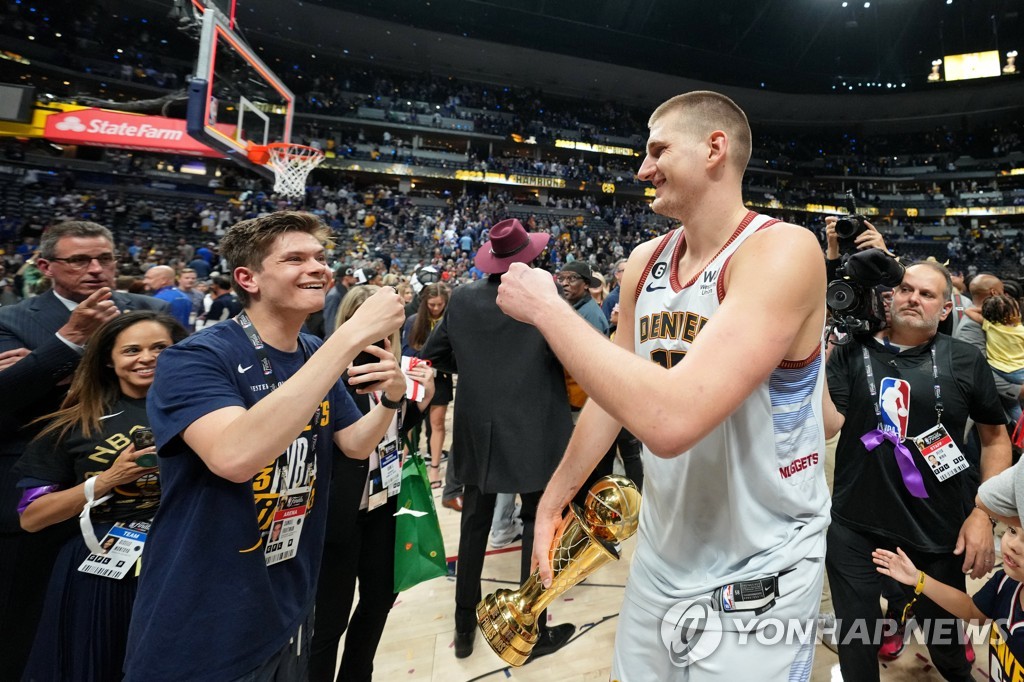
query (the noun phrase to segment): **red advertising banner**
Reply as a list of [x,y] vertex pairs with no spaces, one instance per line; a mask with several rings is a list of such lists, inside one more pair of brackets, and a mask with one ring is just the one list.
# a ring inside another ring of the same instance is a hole
[[[44,137],[55,143],[100,146],[136,150],[223,158],[222,154],[193,139],[186,131],[186,120],[90,108],[49,115],[46,119]],[[234,126],[219,125],[223,133],[234,136]]]

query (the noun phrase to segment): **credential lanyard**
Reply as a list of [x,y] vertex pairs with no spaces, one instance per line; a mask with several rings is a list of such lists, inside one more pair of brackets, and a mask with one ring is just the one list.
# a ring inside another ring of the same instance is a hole
[[80,526],[83,538],[90,552],[94,554],[100,554],[104,553],[95,535],[93,525],[91,519],[91,509],[102,504],[111,498],[112,494],[106,495],[99,499],[95,498],[96,475],[87,479],[84,486],[84,494],[87,502],[79,516],[80,520]]
[[[280,383],[274,370],[271,361],[264,344],[255,327],[246,313],[242,310],[234,319],[242,328],[253,347],[264,375],[267,379],[269,391],[275,390]],[[312,429],[321,419],[322,401],[318,406],[309,424]],[[287,453],[282,453],[277,460],[277,466],[285,466]],[[302,350],[305,358],[309,359],[305,347],[300,338],[299,346]],[[313,442],[311,450],[315,450],[315,441]]]
[[[884,430],[870,354],[866,346],[862,346],[862,350],[868,386],[877,420],[877,428],[863,435],[860,439],[869,452],[874,450],[884,441],[889,441],[893,446],[893,452],[905,486],[910,494],[918,498],[927,498],[928,494],[921,475],[915,464],[913,455],[904,444],[905,434],[897,434]],[[931,355],[937,424],[941,422],[943,408],[939,383],[935,344],[933,343],[930,350]]]
[[[866,346],[862,346],[863,357],[869,391],[876,416],[877,428],[882,431],[883,425],[879,401],[877,397],[877,392],[870,354]],[[934,393],[935,397],[936,424],[941,423],[943,407],[937,364],[935,342],[930,349]],[[905,435],[905,434],[901,434],[901,441]]]

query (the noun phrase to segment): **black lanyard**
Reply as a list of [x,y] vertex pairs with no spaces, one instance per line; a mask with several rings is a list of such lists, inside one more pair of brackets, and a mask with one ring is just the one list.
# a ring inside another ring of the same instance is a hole
[[[253,347],[262,370],[268,381],[269,391],[276,389],[280,383],[274,370],[269,356],[266,351],[265,345],[247,314],[243,310],[235,317],[235,321],[240,325]],[[323,402],[321,400],[307,427],[312,435],[309,445],[309,452],[315,461],[318,434],[316,428],[321,419],[321,413]],[[287,469],[287,451],[279,456],[274,464],[279,476]],[[299,345],[306,360],[309,356],[300,337]]]
[[[870,354],[866,346],[862,346],[863,357],[864,361],[868,386],[877,420],[877,428],[882,431],[883,425],[879,401],[877,397],[877,392]],[[937,417],[936,425],[940,423],[943,409],[936,356],[935,342],[933,341],[930,350],[935,399],[935,406]],[[900,434],[902,439],[906,434]]]

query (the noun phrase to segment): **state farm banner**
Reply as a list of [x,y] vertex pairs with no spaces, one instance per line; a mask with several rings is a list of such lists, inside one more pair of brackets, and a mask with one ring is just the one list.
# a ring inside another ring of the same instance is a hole
[[[136,114],[93,108],[53,114],[46,118],[44,137],[53,142],[67,144],[100,146],[145,151],[205,156],[223,158],[222,154],[193,139],[186,131],[186,120]],[[217,125],[225,134],[233,136],[235,126]]]

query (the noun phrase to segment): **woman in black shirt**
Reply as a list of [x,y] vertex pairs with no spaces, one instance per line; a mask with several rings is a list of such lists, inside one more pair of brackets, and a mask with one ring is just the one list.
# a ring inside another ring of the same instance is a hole
[[[16,464],[23,493],[19,507],[22,528],[32,533],[57,524],[68,524],[71,537],[61,549],[49,584],[44,610],[24,677],[30,680],[70,679],[98,681],[120,679],[128,628],[137,584],[137,564],[141,546],[114,538],[119,532],[132,539],[143,538],[160,501],[157,467],[140,457],[153,456],[154,447],[135,450],[132,433],[147,427],[146,400],[160,352],[187,334],[177,321],[163,313],[134,311],[117,316],[96,332],[86,349],[61,410],[42,418],[49,422]],[[89,494],[101,503],[90,508],[89,523],[78,533],[71,519],[83,511]],[[128,554],[117,552],[119,544]]]

